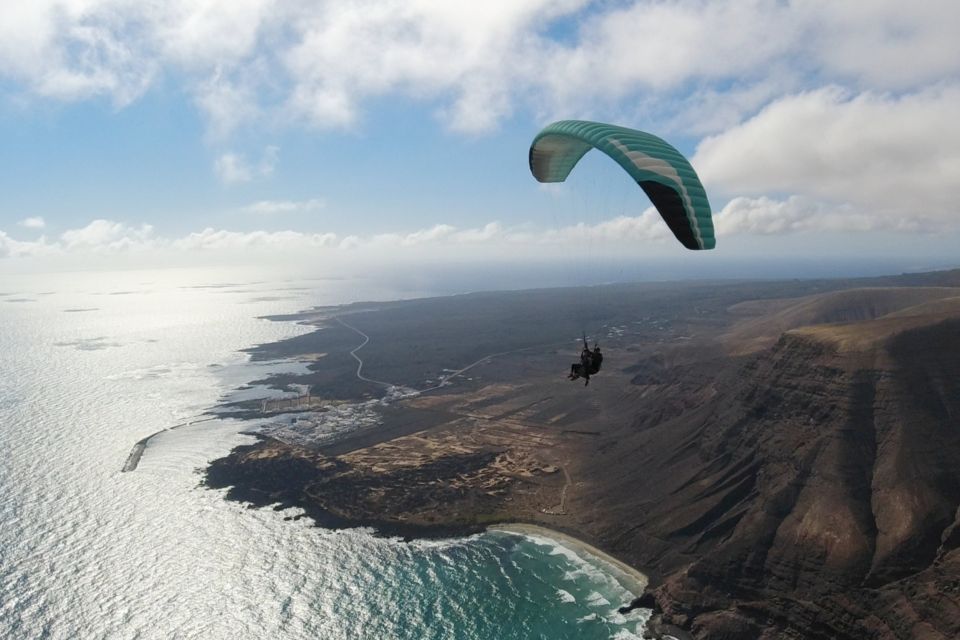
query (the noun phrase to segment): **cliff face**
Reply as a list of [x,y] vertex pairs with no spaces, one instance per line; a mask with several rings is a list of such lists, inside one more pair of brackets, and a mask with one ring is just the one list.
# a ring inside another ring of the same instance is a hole
[[608,531],[613,542],[661,569],[666,577],[657,594],[666,621],[690,628],[698,638],[953,638],[960,637],[960,595],[958,506],[960,502],[960,320],[947,320],[886,335],[854,349],[822,332],[787,332],[773,347],[745,359],[737,366],[719,370],[718,393],[707,409],[692,410],[642,429],[635,451],[648,453],[637,460],[643,472],[630,479],[643,494],[655,478],[669,480],[648,492],[656,498],[642,506],[638,536]]

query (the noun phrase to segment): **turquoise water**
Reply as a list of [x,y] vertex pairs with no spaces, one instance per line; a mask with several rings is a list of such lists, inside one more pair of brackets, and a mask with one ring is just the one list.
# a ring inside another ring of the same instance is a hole
[[227,420],[202,423],[163,433],[151,440],[135,473],[119,473],[132,444],[146,435],[195,418],[237,386],[294,363],[251,364],[239,349],[306,331],[305,327],[256,319],[259,315],[297,311],[310,305],[428,293],[384,290],[364,281],[286,280],[233,271],[140,272],[4,277],[0,288],[0,481],[0,637],[19,638],[628,638],[641,635],[645,611],[622,616],[615,609],[632,597],[603,564],[581,558],[551,540],[495,533],[454,540],[405,543],[359,531],[329,531],[287,519],[298,511],[251,510],[223,499],[222,492],[201,488],[199,468],[251,438],[238,433],[249,425]]

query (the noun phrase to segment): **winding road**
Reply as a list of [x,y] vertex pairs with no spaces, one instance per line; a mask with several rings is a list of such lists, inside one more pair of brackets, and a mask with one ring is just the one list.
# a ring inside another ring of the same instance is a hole
[[340,317],[335,317],[336,321],[345,327],[357,333],[363,338],[363,342],[357,347],[350,351],[350,355],[359,363],[356,372],[356,376],[361,380],[389,388],[397,386],[393,384],[365,377],[362,373],[363,363],[362,359],[356,353],[365,346],[370,340],[369,336],[357,328],[341,319]]
[[[525,347],[516,349],[488,354],[462,368],[442,377],[438,384],[418,391],[421,394],[436,390],[442,388],[447,382],[471,369],[496,357],[529,349],[529,347]],[[361,380],[387,387],[398,387],[403,385],[398,385],[368,378],[362,375],[363,361],[356,353],[369,343],[370,337],[362,331],[338,317],[334,318],[343,326],[354,331],[363,338],[363,342],[358,346],[350,351],[350,355],[358,362],[356,376]]]

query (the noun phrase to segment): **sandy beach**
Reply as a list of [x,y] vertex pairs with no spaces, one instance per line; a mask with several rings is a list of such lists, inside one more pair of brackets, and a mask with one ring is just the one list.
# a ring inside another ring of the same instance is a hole
[[487,531],[499,531],[528,536],[547,538],[559,543],[566,548],[590,561],[597,561],[612,569],[612,573],[623,587],[638,597],[642,595],[649,581],[645,574],[589,544],[570,535],[537,525],[518,523],[490,525]]

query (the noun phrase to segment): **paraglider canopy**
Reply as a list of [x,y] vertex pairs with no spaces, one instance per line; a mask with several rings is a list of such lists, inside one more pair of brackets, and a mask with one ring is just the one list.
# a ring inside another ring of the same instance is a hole
[[586,121],[566,120],[550,124],[537,134],[530,147],[529,156],[530,170],[539,182],[561,182],[565,180],[579,160],[591,149],[596,148],[612,158],[639,184],[678,240],[689,250],[713,249],[716,243],[710,207],[704,188],[692,167],[683,155],[667,142],[651,134],[613,125]]

